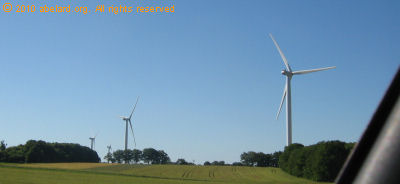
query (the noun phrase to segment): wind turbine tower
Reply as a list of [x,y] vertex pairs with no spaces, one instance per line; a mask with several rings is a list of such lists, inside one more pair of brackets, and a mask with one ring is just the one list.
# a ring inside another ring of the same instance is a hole
[[91,149],[94,150],[95,148],[95,140],[97,136],[97,134],[93,137],[89,137],[89,138],[91,141]]
[[111,153],[111,145],[109,145],[108,147],[107,145],[108,153]]
[[137,100],[131,113],[129,117],[120,116],[120,118],[126,122],[125,139],[125,152],[128,148],[128,125],[129,123],[130,127],[133,137],[135,146],[136,148],[136,143],[134,134],[132,125],[131,120],[131,118],[134,112],[139,99],[139,97],[137,97]]
[[95,137],[89,137],[89,138],[91,141],[91,149],[94,150],[95,142]]
[[278,118],[282,108],[283,103],[286,97],[286,122],[287,130],[286,128],[287,140],[286,145],[288,146],[293,143],[292,142],[292,116],[291,95],[291,80],[294,75],[306,74],[309,73],[326,70],[336,68],[335,66],[308,70],[294,71],[292,71],[291,67],[290,67],[286,58],[280,48],[278,44],[275,40],[271,33],[269,35],[274,43],[283,61],[286,68],[286,69],[281,71],[282,75],[286,75],[286,82],[278,112],[276,118],[277,120]]

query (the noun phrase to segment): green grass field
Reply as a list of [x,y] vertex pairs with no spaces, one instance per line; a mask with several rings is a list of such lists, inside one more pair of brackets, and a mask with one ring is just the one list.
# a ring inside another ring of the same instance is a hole
[[212,184],[216,183],[220,184],[229,183],[251,184],[256,183],[275,184],[316,184],[321,182],[315,182],[304,179],[291,176],[276,168],[237,167],[235,166],[191,166],[169,165],[129,165],[115,164],[93,163],[68,163],[46,164],[10,164],[0,163],[0,184],[19,184],[37,184],[41,183],[46,184],[54,183],[61,184],[81,184],[107,184],[116,183],[120,184],[129,183],[138,183],[142,184],[153,183],[167,184],[172,183],[186,184],[205,183]]

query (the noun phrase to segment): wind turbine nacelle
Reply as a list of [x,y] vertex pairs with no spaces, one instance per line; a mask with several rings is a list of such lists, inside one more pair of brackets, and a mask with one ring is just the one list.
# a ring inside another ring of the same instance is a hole
[[289,76],[289,77],[293,75],[293,73],[286,70],[282,70],[281,73],[282,75]]

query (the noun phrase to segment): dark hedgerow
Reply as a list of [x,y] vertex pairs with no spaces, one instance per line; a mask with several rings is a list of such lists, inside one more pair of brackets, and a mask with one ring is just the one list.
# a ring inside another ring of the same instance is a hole
[[6,148],[0,152],[0,162],[23,163],[43,163],[66,162],[100,162],[97,152],[87,147],[78,144],[66,143],[49,143],[41,140],[37,141],[33,140],[28,140],[25,145],[20,145]]
[[347,143],[339,141],[328,141],[326,142],[320,142],[316,144],[308,146],[304,146],[300,144],[293,144],[289,146],[285,147],[284,151],[281,155],[279,161],[279,165],[281,169],[290,174],[298,177],[302,177],[310,179],[317,181],[325,181],[332,182],[340,170],[352,148],[354,145],[354,143]]

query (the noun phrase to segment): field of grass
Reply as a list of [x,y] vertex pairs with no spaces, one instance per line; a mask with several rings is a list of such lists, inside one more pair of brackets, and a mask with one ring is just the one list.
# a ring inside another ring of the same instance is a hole
[[116,183],[120,184],[127,183],[159,183],[166,184],[173,183],[188,184],[203,183],[212,184],[245,183],[288,184],[317,184],[321,182],[315,182],[304,179],[291,176],[276,168],[236,167],[238,166],[191,166],[169,165],[131,165],[115,164],[93,163],[68,163],[46,164],[4,164],[0,163],[0,184],[17,183],[28,183],[32,184],[45,183],[43,184],[52,183],[64,184],[76,183],[95,184]]

